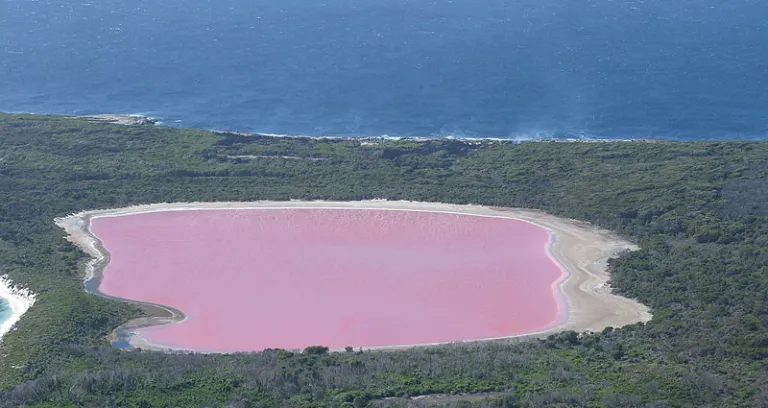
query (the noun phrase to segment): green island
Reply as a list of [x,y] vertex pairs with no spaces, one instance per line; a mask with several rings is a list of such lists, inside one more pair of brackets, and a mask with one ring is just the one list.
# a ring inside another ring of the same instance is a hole
[[[588,143],[354,139],[280,138],[173,128],[143,124],[127,126],[63,117],[1,114],[0,129],[0,273],[38,294],[37,302],[0,342],[0,407],[340,407],[768,407],[768,142],[612,142]],[[398,351],[355,351],[332,353],[320,345],[298,352],[279,350],[227,355],[124,351],[109,346],[108,335],[115,327],[146,312],[124,303],[89,295],[83,290],[82,269],[87,257],[67,240],[52,219],[85,210],[162,202],[283,200],[296,199],[360,200],[374,198],[533,208],[593,223],[638,243],[641,248],[609,262],[614,290],[652,307],[651,322],[592,333],[563,332],[546,338],[417,348]]]

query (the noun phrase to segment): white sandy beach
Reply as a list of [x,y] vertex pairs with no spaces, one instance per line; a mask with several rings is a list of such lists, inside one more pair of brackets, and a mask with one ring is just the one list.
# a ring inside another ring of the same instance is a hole
[[[621,239],[607,231],[599,229],[587,223],[558,217],[536,210],[504,208],[493,208],[484,206],[378,200],[349,202],[311,201],[282,201],[191,203],[163,203],[84,212],[54,220],[68,233],[68,239],[94,258],[86,265],[85,280],[98,275],[109,257],[89,230],[90,218],[124,216],[149,212],[227,209],[312,208],[337,209],[367,209],[445,212],[469,215],[517,219],[537,225],[548,230],[551,234],[550,253],[553,258],[565,271],[564,277],[554,290],[567,309],[564,319],[545,331],[514,336],[541,336],[566,330],[585,331],[599,331],[607,327],[618,327],[651,320],[652,316],[648,307],[636,301],[613,294],[608,282],[610,278],[606,260],[628,250],[637,250],[636,245]],[[164,349],[153,345],[134,332],[130,343],[136,347]],[[168,317],[157,319],[156,324],[171,324]],[[147,318],[141,318],[142,326],[151,323]],[[126,327],[136,327],[136,323],[128,322]],[[181,321],[183,315],[170,320]]]
[[6,274],[0,277],[0,298],[4,299],[8,302],[11,312],[10,317],[0,323],[0,342],[4,335],[11,331],[13,327],[27,310],[35,303],[36,295],[27,289],[18,288],[11,282]]

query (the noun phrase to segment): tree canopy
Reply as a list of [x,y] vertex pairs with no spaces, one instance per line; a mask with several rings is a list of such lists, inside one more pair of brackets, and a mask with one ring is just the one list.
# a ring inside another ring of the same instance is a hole
[[[45,116],[0,114],[0,272],[39,294],[38,302],[0,343],[0,407],[476,407],[643,407],[768,406],[768,142],[712,142],[518,143],[488,141],[276,138],[144,125],[124,126]],[[113,328],[142,312],[129,305],[84,293],[81,272],[85,255],[67,241],[52,219],[84,210],[161,202],[314,199],[353,200],[376,198],[534,208],[594,223],[637,242],[642,249],[611,260],[612,288],[622,295],[638,299],[652,308],[652,322],[593,333],[563,333],[537,340],[490,342],[403,350],[330,353],[321,345],[306,352],[278,350],[227,355],[121,351],[110,347],[105,337]]]

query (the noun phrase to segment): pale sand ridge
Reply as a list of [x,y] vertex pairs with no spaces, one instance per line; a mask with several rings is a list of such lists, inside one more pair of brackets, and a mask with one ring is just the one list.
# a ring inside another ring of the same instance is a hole
[[[402,201],[369,200],[350,202],[313,201],[280,201],[197,203],[163,203],[85,212],[54,220],[68,233],[67,239],[77,245],[94,258],[85,265],[85,280],[94,278],[100,281],[100,274],[110,258],[98,239],[91,234],[89,227],[92,218],[121,216],[151,212],[226,209],[314,208],[325,209],[368,209],[443,212],[490,217],[511,218],[525,221],[547,229],[551,233],[550,253],[565,272],[564,278],[555,289],[567,307],[566,320],[542,332],[525,334],[511,337],[540,336],[567,330],[584,331],[599,331],[607,327],[618,327],[651,320],[652,316],[648,307],[636,301],[613,294],[608,282],[610,278],[607,268],[607,260],[627,250],[637,250],[637,246],[584,222],[557,217],[540,211],[534,210]],[[133,347],[167,349],[149,343],[134,331],[142,327],[181,322],[185,317],[182,312],[163,305],[150,305],[139,302],[132,302],[149,308],[151,313],[158,316],[135,319],[116,329],[115,336],[126,338]],[[398,346],[389,348],[409,347]]]

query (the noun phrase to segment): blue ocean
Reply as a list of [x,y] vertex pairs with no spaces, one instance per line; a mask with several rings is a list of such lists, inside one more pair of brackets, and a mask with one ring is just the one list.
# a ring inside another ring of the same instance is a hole
[[0,111],[63,114],[121,113],[149,115],[168,125],[295,135],[482,137],[505,138],[561,138],[768,139],[768,1],[762,0],[130,0],[0,0]]
[[0,299],[0,324],[6,320],[11,316],[12,312],[8,303],[5,299],[1,298]]

